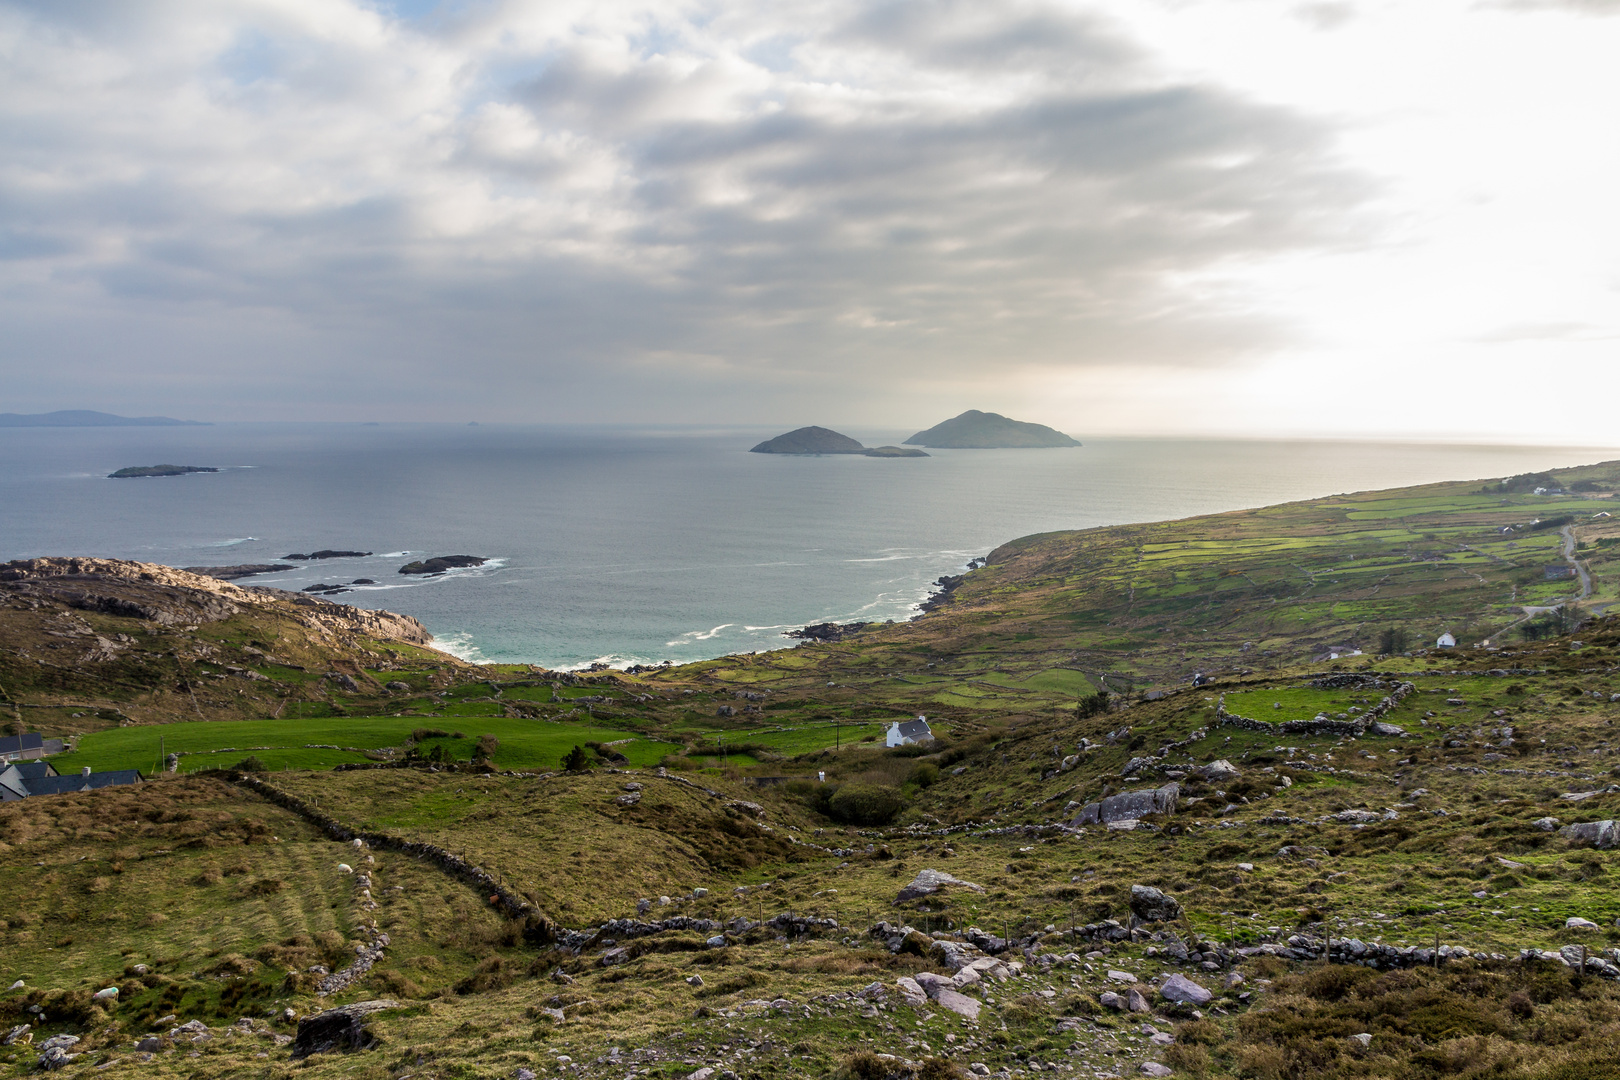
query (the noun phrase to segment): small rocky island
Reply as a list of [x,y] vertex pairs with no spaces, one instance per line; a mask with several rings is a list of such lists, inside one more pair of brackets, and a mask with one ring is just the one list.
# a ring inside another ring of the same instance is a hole
[[802,455],[845,454],[873,457],[928,457],[923,451],[893,446],[868,448],[856,440],[830,429],[818,426],[810,426],[794,430],[756,445],[750,452],[758,453]]
[[213,467],[184,466],[169,464],[151,466],[122,468],[109,475],[109,478],[125,478],[179,476],[194,473],[214,473],[221,470]]
[[264,574],[275,573],[296,569],[293,565],[285,563],[279,564],[243,564],[224,566],[207,566],[183,567],[184,571],[227,581]]
[[336,558],[345,558],[368,557],[374,553],[367,551],[322,549],[307,554],[295,553],[283,556],[284,559],[302,561],[320,560]]
[[451,555],[430,558],[426,560],[414,561],[400,568],[398,573],[409,575],[432,575],[441,574],[451,569],[475,567],[480,566],[487,562],[488,558],[466,555]]
[[1028,448],[1079,447],[1081,443],[1054,429],[1037,423],[1017,421],[995,413],[970,410],[906,439],[906,445],[917,445],[932,448]]

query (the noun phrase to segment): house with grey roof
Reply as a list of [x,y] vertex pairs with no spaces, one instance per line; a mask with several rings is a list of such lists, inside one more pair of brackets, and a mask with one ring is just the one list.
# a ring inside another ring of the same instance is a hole
[[935,737],[928,724],[925,716],[919,715],[914,720],[891,723],[886,738],[886,746],[891,747],[918,744],[923,742],[932,741]]
[[97,773],[87,766],[79,772],[63,776],[48,762],[42,761],[9,763],[0,773],[0,802],[7,802],[35,796],[79,792],[138,783],[143,779],[137,770],[120,770]]

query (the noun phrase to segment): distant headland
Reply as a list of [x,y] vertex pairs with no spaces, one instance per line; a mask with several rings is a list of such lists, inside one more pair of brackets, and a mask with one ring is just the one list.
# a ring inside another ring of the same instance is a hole
[[215,467],[184,466],[169,464],[162,464],[151,466],[122,468],[110,474],[108,478],[129,478],[179,476],[194,473],[212,473],[221,471]]
[[54,412],[39,414],[0,413],[0,427],[121,427],[144,426],[212,426],[204,422],[177,419],[156,416],[144,417],[127,417],[88,410],[60,410]]
[[808,426],[784,434],[756,445],[750,452],[759,453],[801,455],[846,454],[879,457],[928,457],[925,452],[892,446],[868,448],[856,440],[835,431],[819,426]]
[[906,439],[906,445],[918,445],[933,448],[1036,448],[1081,446],[1080,442],[1052,428],[1037,423],[1017,421],[995,413],[970,410]]

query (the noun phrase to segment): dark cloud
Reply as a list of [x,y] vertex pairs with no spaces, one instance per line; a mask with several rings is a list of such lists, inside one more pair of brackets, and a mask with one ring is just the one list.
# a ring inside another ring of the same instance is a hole
[[[33,57],[0,81],[0,132],[11,162],[0,171],[0,316],[19,329],[0,357],[21,392],[50,397],[50,372],[138,388],[153,370],[223,404],[245,385],[273,408],[300,403],[299,379],[323,389],[318,408],[342,414],[336,391],[418,411],[479,401],[514,415],[710,414],[716,400],[766,409],[794,394],[892,393],[921,379],[982,380],[989,364],[1222,366],[1287,342],[1292,330],[1189,280],[1279,253],[1353,244],[1370,182],[1337,162],[1332,131],[1317,120],[1197,82],[1165,79],[1120,31],[1051,6],[944,3],[797,11],[746,25],[582,8],[545,33],[480,35],[487,24],[548,11],[512,3],[422,35],[334,2],[327,20],[176,0],[162,5],[8,3],[7,54]],[[452,359],[459,382],[431,383]]]

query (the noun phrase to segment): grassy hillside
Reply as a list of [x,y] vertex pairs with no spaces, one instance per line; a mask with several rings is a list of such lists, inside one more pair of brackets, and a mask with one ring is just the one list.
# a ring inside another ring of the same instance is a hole
[[[1434,485],[1171,523],[1028,538],[1003,547],[932,615],[839,642],[629,676],[470,668],[385,639],[304,637],[263,650],[273,614],[246,609],[190,630],[12,598],[0,618],[13,712],[80,739],[65,767],[150,765],[160,735],[183,772],[130,788],[0,804],[0,987],[0,1031],[27,1024],[32,1042],[0,1047],[0,1075],[28,1073],[49,1035],[77,1035],[69,1076],[101,1069],[162,1077],[586,1077],[787,1076],[1138,1075],[1144,1063],[1194,1078],[1463,1077],[1553,1080],[1620,1075],[1620,977],[1615,855],[1556,827],[1620,817],[1620,619],[1601,615],[1612,594],[1608,466],[1557,474],[1579,496],[1535,496],[1526,483]],[[377,1049],[292,1060],[293,1016],[378,996],[399,1002],[370,1021]],[[898,978],[953,971],[945,953],[978,940],[1014,967],[961,986],[979,1018],[904,999]],[[97,660],[74,660],[58,685],[28,666],[71,620],[134,639],[112,688]],[[1128,830],[1074,823],[1087,802],[1176,782],[1179,805]],[[927,712],[942,738],[927,747],[884,749],[884,725]],[[1135,885],[1174,896],[1180,914],[1132,929]],[[1446,950],[1377,966],[1349,962],[1351,943]],[[389,940],[371,967],[329,996],[320,985],[383,935]],[[1592,582],[1545,580],[1565,530]],[[1392,628],[1426,644],[1448,629],[1463,647],[1371,654]],[[972,883],[903,902],[899,890],[926,868]],[[280,803],[217,770],[253,753]],[[1157,990],[1174,973],[1210,991],[1207,1004],[1174,1004]],[[1257,730],[1232,715],[1275,724],[1326,719],[1318,733]],[[1373,709],[1398,731],[1333,731]],[[561,754],[589,743],[585,771],[562,772]],[[509,918],[499,889],[533,906],[539,917]],[[1566,632],[1538,637],[1561,596]],[[168,1032],[187,1019],[209,1025],[208,1039]],[[1135,987],[1149,1013],[1107,1004]],[[387,767],[325,771],[346,758]],[[1076,709],[1101,684],[1116,693]]]

